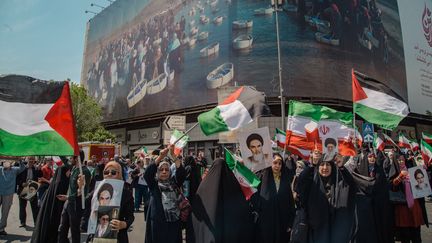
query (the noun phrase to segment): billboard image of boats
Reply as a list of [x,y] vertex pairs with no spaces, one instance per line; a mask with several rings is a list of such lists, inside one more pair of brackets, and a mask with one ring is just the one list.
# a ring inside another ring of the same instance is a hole
[[[238,85],[250,85],[272,97],[279,96],[279,86],[275,15],[269,1],[255,0],[118,0],[89,21],[82,74],[82,83],[87,87],[89,92],[104,108],[104,121],[110,121],[130,118],[213,103],[217,103],[217,91],[219,87]],[[313,97],[344,100],[351,100],[351,72],[352,68],[383,82],[407,100],[407,87],[401,27],[396,0],[365,0],[317,1],[286,1],[278,13],[284,97]]]

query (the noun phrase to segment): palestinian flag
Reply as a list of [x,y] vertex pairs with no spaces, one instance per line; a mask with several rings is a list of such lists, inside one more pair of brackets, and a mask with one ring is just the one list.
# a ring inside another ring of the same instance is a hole
[[228,97],[223,102],[213,109],[198,116],[198,121],[203,132],[206,136],[213,134],[226,131],[231,131],[239,128],[253,121],[254,118],[265,114],[269,114],[269,109],[265,102],[265,97],[264,93],[258,91],[251,87],[246,86],[242,86]]
[[374,133],[374,138],[373,145],[376,150],[383,151],[385,147],[385,144],[383,140],[379,137],[377,133]]
[[276,133],[275,137],[276,137],[277,146],[282,149],[285,149],[286,135],[287,134],[283,131],[277,128],[276,129]]
[[249,200],[252,195],[257,191],[257,188],[260,183],[260,181],[257,176],[244,165],[237,160],[235,158],[231,153],[230,151],[225,148],[225,159],[229,169],[231,169],[240,185],[242,191],[247,201],[248,200]]
[[[187,145],[187,143],[189,140],[189,136],[187,135],[183,136],[184,134],[184,133],[177,130],[174,130],[171,136],[170,140],[170,144],[174,144],[174,153],[177,157],[178,156],[182,153],[183,148]],[[179,141],[178,139],[181,137],[182,137]]]
[[[338,151],[343,155],[356,155],[356,152],[354,142],[355,131],[352,125],[353,116],[352,113],[346,112],[340,112],[330,108],[323,106],[304,103],[291,100],[289,104],[288,120],[287,125],[286,142],[287,150],[300,156],[305,159],[308,159],[310,152],[316,147],[322,151],[322,149],[326,141],[333,140],[337,143]],[[314,138],[318,137],[320,140],[311,140],[309,134],[319,134],[310,136]],[[311,127],[316,127],[312,129]]]
[[411,141],[407,138],[401,133],[400,133],[398,137],[398,145],[400,148],[404,148],[411,149]]
[[424,133],[423,131],[422,133],[422,138],[426,143],[431,144],[432,144],[432,135]]
[[421,152],[424,162],[428,167],[432,160],[432,146],[429,144],[424,140],[422,140],[421,143]]
[[407,103],[399,96],[388,87],[378,81],[354,71],[353,69],[352,74],[352,81],[353,103],[354,109],[356,113],[367,121],[376,124],[380,127],[388,130],[392,130],[396,128],[402,119],[403,119],[408,115],[409,111]]
[[68,82],[53,82],[38,80],[30,77],[17,75],[9,75],[0,77],[0,117],[0,154],[12,156],[47,155],[69,156],[79,154],[76,132]]

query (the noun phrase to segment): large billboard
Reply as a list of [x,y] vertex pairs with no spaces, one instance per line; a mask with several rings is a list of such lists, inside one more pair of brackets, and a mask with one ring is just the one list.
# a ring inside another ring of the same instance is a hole
[[[106,121],[129,118],[217,102],[217,88],[236,85],[251,85],[273,98],[279,95],[278,55],[276,24],[276,15],[269,5],[271,0],[150,0],[146,1],[132,0],[118,0],[89,22],[82,73],[83,83],[104,108]],[[383,82],[408,101],[405,61],[401,27],[398,8],[396,0],[307,1],[283,4],[283,11],[278,12],[283,91],[286,97],[314,97],[344,100],[351,100],[351,68]]]

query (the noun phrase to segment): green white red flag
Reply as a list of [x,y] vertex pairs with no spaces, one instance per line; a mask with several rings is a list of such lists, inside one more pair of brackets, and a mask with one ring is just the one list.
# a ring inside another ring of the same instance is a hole
[[421,153],[424,161],[427,166],[429,166],[432,162],[432,146],[429,144],[424,140],[422,140],[421,143]]
[[75,124],[70,95],[69,82],[64,82],[44,81],[25,76],[17,75],[8,75],[0,77],[0,117],[0,155],[15,156],[46,155],[55,155],[62,156],[79,155],[79,150],[77,140]]
[[138,157],[144,158],[148,153],[148,151],[146,147],[144,146],[141,147],[141,148],[134,152],[134,154],[137,158]]
[[429,134],[422,132],[422,138],[426,143],[431,144],[432,144],[432,135],[430,134]]
[[235,176],[237,180],[246,199],[247,200],[249,200],[252,195],[257,191],[257,187],[259,186],[260,182],[260,181],[256,175],[251,171],[243,164],[237,160],[229,150],[225,149],[225,159],[228,166],[231,170]]
[[233,93],[215,108],[198,116],[198,121],[203,132],[206,136],[217,133],[234,130],[246,125],[251,122],[257,117],[270,113],[268,107],[265,103],[265,94],[256,90],[252,87],[246,86],[242,86]]
[[400,133],[398,137],[398,145],[400,148],[404,148],[411,149],[411,141],[407,138],[406,138],[404,134]]
[[[338,152],[344,155],[356,155],[356,152],[354,142],[355,131],[352,125],[353,116],[352,113],[346,112],[341,112],[324,106],[309,104],[291,100],[289,104],[289,108],[286,137],[286,144],[287,150],[300,156],[305,159],[308,159],[311,151],[316,147],[322,151],[323,143],[326,138],[333,138],[337,143]],[[356,140],[361,144],[361,140]]]
[[[174,144],[174,154],[177,156],[181,154],[183,149],[187,144],[187,141],[188,143],[190,137],[187,135],[183,136],[184,134],[183,132],[176,130],[174,130],[171,136],[170,140],[170,144]],[[177,140],[181,137],[183,137],[179,140]],[[177,142],[177,143],[174,142],[178,141]]]
[[373,145],[376,150],[383,151],[385,147],[385,144],[383,140],[379,137],[377,133],[374,133],[374,138]]
[[410,140],[410,147],[412,151],[416,151],[419,150],[419,145],[416,141],[412,140]]
[[367,121],[375,124],[382,128],[389,130],[393,130],[397,127],[401,120],[405,118],[409,113],[409,109],[407,103],[389,87],[376,80],[353,71],[352,69],[352,82],[353,104],[355,112],[356,113]]
[[276,137],[277,146],[282,149],[285,149],[286,137],[286,133],[283,131],[277,128],[276,129],[276,133],[275,137]]
[[398,147],[398,145],[393,141],[391,137],[390,137],[384,133],[382,133],[382,134],[384,138],[384,142],[385,140],[386,145]]

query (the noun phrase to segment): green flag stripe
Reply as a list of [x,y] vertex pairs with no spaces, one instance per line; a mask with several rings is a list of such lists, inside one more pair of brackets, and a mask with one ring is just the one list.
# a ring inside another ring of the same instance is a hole
[[298,116],[303,117],[317,121],[324,120],[324,119],[329,120],[334,120],[344,124],[348,126],[352,125],[353,116],[352,113],[346,112],[341,112],[324,106],[316,105],[290,100],[288,116]]
[[236,161],[232,154],[226,148],[225,150],[226,156],[225,156],[228,167],[232,170],[236,170],[247,180],[251,187],[257,188],[260,183],[260,181],[257,176],[244,165],[242,163],[238,162],[236,164]]
[[400,122],[404,117],[392,114],[363,105],[358,103],[354,103],[356,113],[363,118],[369,122],[377,125],[383,128],[388,130],[392,130],[397,127]]
[[229,129],[225,122],[220,114],[220,111],[217,107],[207,112],[203,113],[198,116],[198,121],[203,132],[207,136],[212,134],[225,131],[229,131]]
[[62,137],[58,133],[54,131],[45,131],[37,133],[27,136],[21,136],[9,133],[1,128],[0,131],[0,154],[8,156],[18,156],[41,155],[49,155],[66,156],[70,156],[74,154],[73,147]]

